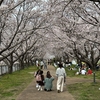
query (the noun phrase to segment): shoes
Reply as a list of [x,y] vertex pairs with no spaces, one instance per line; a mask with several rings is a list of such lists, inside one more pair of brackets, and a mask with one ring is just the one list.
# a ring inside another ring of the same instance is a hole
[[57,90],[58,93],[60,93],[60,90]]
[[48,92],[53,90],[49,89],[51,90],[46,89],[43,90]]
[[48,92],[53,91],[51,89],[49,90],[46,91]]
[[38,89],[39,92],[41,88],[41,87],[39,84]]
[[38,88],[38,91],[42,90],[41,91],[44,89],[40,88],[42,89]]
[[47,91],[47,89],[44,89],[44,91]]
[[38,91],[42,90],[41,91],[43,90],[42,87],[40,87],[39,86]]
[[48,90],[51,91],[52,91],[52,89]]
[[41,87],[41,92],[43,90]]
[[40,87],[38,86],[40,85],[36,84],[36,88]]

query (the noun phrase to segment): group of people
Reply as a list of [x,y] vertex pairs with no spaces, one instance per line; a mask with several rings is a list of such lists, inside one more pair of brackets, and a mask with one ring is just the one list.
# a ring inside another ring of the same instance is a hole
[[47,61],[45,60],[41,60],[40,63],[37,59],[36,62],[37,69],[43,69],[44,66],[44,69],[47,69]]
[[[46,76],[47,77],[44,77],[43,70],[39,69],[35,74],[36,82],[36,87],[38,91],[42,91],[44,88],[44,91],[52,91],[53,86],[53,82],[55,78],[51,75],[50,71],[47,71]],[[66,79],[66,73],[65,69],[64,69],[62,64],[60,63],[58,68],[56,70],[57,84],[57,91],[58,93],[63,92],[63,89],[64,83]]]
[[44,86],[44,90],[47,91],[52,91],[52,88],[53,84],[52,84],[54,79],[53,75],[52,77],[50,71],[47,71],[46,76],[47,77],[44,77],[43,72],[40,68],[35,75],[36,81],[36,89],[37,87],[39,92],[41,90],[42,91],[43,90],[43,86]]
[[78,74],[85,75],[91,75],[93,72],[89,67],[87,71],[87,68],[85,64],[83,64],[82,67],[79,67],[79,72],[76,72],[76,75],[80,75]]

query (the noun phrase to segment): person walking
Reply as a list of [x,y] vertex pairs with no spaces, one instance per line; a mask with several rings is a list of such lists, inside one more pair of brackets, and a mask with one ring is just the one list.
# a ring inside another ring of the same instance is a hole
[[47,69],[47,61],[45,60],[43,61],[44,65],[44,69]]
[[44,64],[42,60],[41,60],[40,64],[40,68],[43,69]]
[[47,71],[46,78],[44,80],[44,90],[47,91],[52,91],[53,84],[52,84],[54,80],[54,77],[51,76],[50,71]]
[[37,59],[36,62],[37,69],[39,69],[39,61]]
[[56,69],[57,82],[57,91],[58,93],[63,92],[64,81],[66,77],[66,74],[65,69],[64,69],[62,64],[60,63],[58,66],[60,67]]

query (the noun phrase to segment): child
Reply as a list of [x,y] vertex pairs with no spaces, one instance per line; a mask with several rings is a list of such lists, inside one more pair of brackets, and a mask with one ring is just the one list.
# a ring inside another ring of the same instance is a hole
[[[40,70],[36,70],[38,71],[34,73],[34,77],[36,78],[36,77],[41,70],[39,69]],[[36,79],[36,87],[37,89],[39,85],[38,84]]]
[[43,85],[44,87],[44,82],[43,84],[44,78],[43,71],[41,71],[43,70],[39,71],[36,77],[36,80],[38,84],[38,91],[42,90],[41,91],[43,90],[42,87]]

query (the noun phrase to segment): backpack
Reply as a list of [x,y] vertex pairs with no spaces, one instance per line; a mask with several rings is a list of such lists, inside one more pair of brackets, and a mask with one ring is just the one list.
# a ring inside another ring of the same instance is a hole
[[36,77],[36,81],[42,81],[41,76],[42,75],[37,74]]

